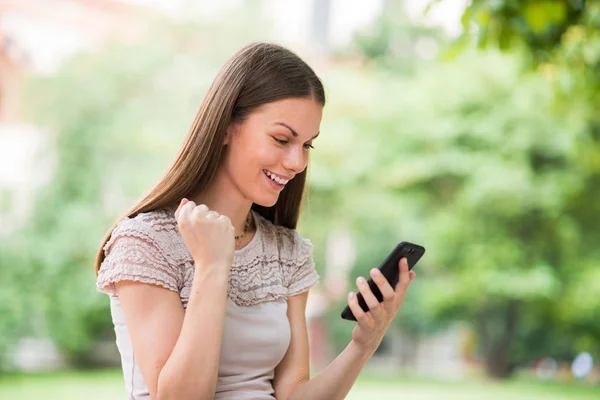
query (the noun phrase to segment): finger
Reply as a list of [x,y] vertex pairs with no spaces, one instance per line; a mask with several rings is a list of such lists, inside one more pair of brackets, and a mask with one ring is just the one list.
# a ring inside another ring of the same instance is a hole
[[195,207],[195,203],[193,201],[189,201],[180,208],[177,222],[179,224],[183,223],[187,223],[191,214]]
[[358,299],[355,293],[350,292],[348,296],[348,303],[349,307],[358,323],[364,324],[368,324],[369,318],[358,303]]
[[203,218],[208,211],[209,213],[209,211],[208,207],[204,204],[200,204],[200,205],[195,206],[193,210],[193,217],[197,219]]
[[213,211],[208,211],[204,216],[205,219],[211,219],[211,220],[219,218],[219,214],[217,212]]
[[413,279],[414,280],[416,277],[416,273],[414,271],[410,271],[409,273],[410,277],[410,278],[411,283]]
[[186,204],[189,200],[185,198],[183,198],[180,203],[176,211],[175,212],[175,219],[178,220],[180,209],[181,211],[182,206]]
[[230,219],[226,216],[222,214],[220,215],[219,215],[217,219],[222,222],[224,226],[226,226],[228,231],[230,231],[233,236],[234,232],[234,228],[232,223]]
[[230,219],[225,215],[221,214],[218,217],[219,220],[223,220],[228,222],[231,223]]
[[374,268],[370,271],[370,275],[372,279],[377,285],[382,295],[384,302],[384,306],[386,303],[390,303],[393,299],[395,294],[394,290],[379,269]]
[[402,258],[399,263],[399,267],[400,273],[399,280],[395,290],[396,293],[405,291],[407,287],[410,282],[410,279],[408,265],[407,260],[406,258]]
[[364,300],[368,307],[370,312],[376,314],[380,311],[380,304],[379,302],[371,290],[368,283],[364,277],[358,277],[356,281],[359,290],[362,295]]

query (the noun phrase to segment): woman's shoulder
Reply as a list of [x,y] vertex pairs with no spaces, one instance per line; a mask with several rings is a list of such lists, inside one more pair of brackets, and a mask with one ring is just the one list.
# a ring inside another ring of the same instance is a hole
[[107,251],[115,241],[126,237],[146,241],[158,245],[168,243],[178,231],[176,222],[174,216],[166,210],[160,209],[148,212],[140,213],[133,217],[128,217],[121,220],[113,230],[110,237],[105,246],[104,250]]
[[302,236],[296,229],[292,229],[287,227],[275,224],[262,216],[258,215],[258,223],[260,223],[261,234],[263,235],[263,242],[267,243],[267,248],[274,248],[278,253],[280,258],[289,259],[307,258],[311,256],[312,252],[312,244],[310,240]]
[[166,233],[172,232],[176,226],[175,216],[165,209],[160,209],[147,212],[140,213],[133,217],[128,217],[121,220],[112,232],[112,236],[126,235],[133,236],[140,236],[144,238],[155,239]]
[[151,251],[158,257],[163,258],[170,264],[178,265],[189,258],[189,253],[181,237],[173,212],[167,209],[159,209],[147,212],[140,213],[133,217],[129,217],[121,220],[113,230],[109,239],[104,246],[105,256],[109,254],[117,242],[122,242],[126,243],[128,247],[145,247],[147,251]]
[[282,272],[282,282],[286,296],[291,296],[299,294],[307,290],[316,284],[320,278],[315,268],[313,257],[313,246],[310,240],[302,236],[296,229],[292,229],[282,226],[276,225],[264,218],[260,217],[261,228],[264,233],[263,241],[266,252],[275,256]]
[[97,290],[109,294],[115,294],[114,283],[123,280],[131,280],[160,285],[174,291],[178,291],[182,283],[179,258],[185,258],[185,246],[179,238],[175,217],[165,210],[155,210],[124,219],[118,223],[104,247],[105,257],[100,267],[97,282]]
[[259,237],[254,239],[251,243],[240,251],[236,251],[233,267],[231,271],[228,295],[238,306],[251,306],[262,302],[276,300],[297,294],[308,289],[318,281],[318,275],[315,270],[312,260],[312,246],[309,240],[303,238],[296,230],[277,225],[255,212],[255,220]]

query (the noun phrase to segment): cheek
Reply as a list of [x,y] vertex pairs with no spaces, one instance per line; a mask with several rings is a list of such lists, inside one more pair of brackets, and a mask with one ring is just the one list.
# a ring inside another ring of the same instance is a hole
[[248,169],[248,165],[250,161],[247,152],[238,150],[233,148],[228,152],[226,165],[229,173],[234,177],[239,176],[246,176]]
[[278,159],[278,153],[274,146],[270,146],[263,140],[249,140],[241,137],[231,144],[227,156],[227,166],[230,172],[238,176],[249,177],[255,175],[263,169],[273,164]]

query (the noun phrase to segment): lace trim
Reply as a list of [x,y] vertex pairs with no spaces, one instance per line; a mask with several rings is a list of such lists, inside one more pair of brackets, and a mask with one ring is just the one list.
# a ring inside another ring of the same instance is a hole
[[282,270],[282,265],[278,264],[273,256],[257,256],[251,261],[245,264],[238,264],[233,266],[229,276],[228,297],[232,300],[239,306],[249,306],[257,304],[261,302],[287,298],[287,290],[284,285]]
[[126,264],[120,264],[119,269],[112,270],[101,277],[99,275],[96,287],[98,291],[112,296],[116,296],[115,287],[115,283],[123,281],[132,281],[157,285],[178,293],[180,292],[177,287],[173,285],[169,277],[154,273],[148,273],[147,269],[136,265]]
[[288,296],[296,295],[306,291],[311,287],[315,285],[319,281],[320,277],[317,273],[313,265],[309,266],[306,266],[299,268],[293,279],[293,283],[289,286],[288,291]]
[[106,257],[100,268],[96,284],[97,291],[116,296],[114,283],[126,280],[130,280],[155,284],[177,292],[180,285],[177,272],[166,261],[162,253],[149,235],[142,234],[138,231],[123,230],[119,229],[113,236],[105,248]]

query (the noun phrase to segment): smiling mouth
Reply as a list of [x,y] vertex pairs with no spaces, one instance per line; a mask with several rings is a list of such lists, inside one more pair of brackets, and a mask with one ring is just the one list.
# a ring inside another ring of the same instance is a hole
[[269,171],[265,169],[263,171],[267,177],[276,183],[283,186],[289,182],[289,180],[283,179],[277,176]]

